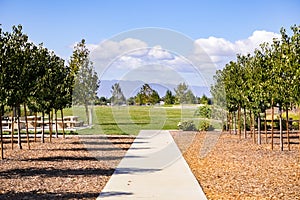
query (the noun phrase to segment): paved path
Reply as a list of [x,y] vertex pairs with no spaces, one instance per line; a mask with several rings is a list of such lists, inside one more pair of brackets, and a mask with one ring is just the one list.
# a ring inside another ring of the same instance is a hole
[[128,199],[132,200],[139,199],[147,199],[168,200],[173,199],[186,200],[197,200],[206,199],[205,195],[178,148],[172,137],[168,131],[164,131],[142,130],[137,137],[131,147],[127,152],[124,158],[122,159],[114,173],[105,187],[102,191],[97,199],[111,200]]

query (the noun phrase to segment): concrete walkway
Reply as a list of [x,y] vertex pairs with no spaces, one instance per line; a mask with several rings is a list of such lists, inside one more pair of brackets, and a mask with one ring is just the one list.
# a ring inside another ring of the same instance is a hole
[[154,199],[159,200],[182,199],[197,200],[206,199],[205,195],[185,160],[169,132],[165,131],[142,130],[137,137],[131,147],[127,152],[125,156],[119,164],[114,173],[97,199],[113,200],[126,199],[134,200],[137,199]]

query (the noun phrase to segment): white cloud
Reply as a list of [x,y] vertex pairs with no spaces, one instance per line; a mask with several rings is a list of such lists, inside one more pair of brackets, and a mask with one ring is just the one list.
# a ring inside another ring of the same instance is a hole
[[236,57],[236,54],[244,54],[253,53],[256,48],[259,48],[259,45],[265,42],[272,42],[273,38],[279,38],[280,36],[279,34],[262,30],[258,30],[253,32],[251,36],[246,39],[239,40],[234,42],[231,42],[223,38],[210,37],[205,39],[202,38],[195,41],[198,46],[195,50],[195,56],[201,56],[204,52],[208,54],[211,60],[218,65],[224,65],[228,62]]
[[89,47],[91,47],[93,51],[91,53],[91,58],[97,60],[111,60],[121,55],[137,49],[144,48],[146,48],[148,45],[144,42],[140,40],[131,38],[128,38],[121,41],[117,41],[107,40],[97,45],[89,45]]
[[161,48],[162,47],[158,45],[156,46],[155,46],[149,49],[148,56],[149,56],[154,59],[163,60],[170,60],[174,59],[174,56],[171,54],[166,50]]
[[[212,76],[215,72],[216,67],[221,68],[231,60],[235,60],[238,53],[245,54],[254,52],[255,48],[259,48],[259,44],[266,42],[271,42],[273,38],[279,37],[281,36],[273,32],[261,31],[254,31],[252,35],[247,38],[232,42],[223,38],[212,37],[206,38],[202,38],[195,40],[192,47],[193,51],[188,55],[177,55],[169,51],[167,47],[162,48],[161,44],[157,44],[154,46],[150,46],[144,41],[137,39],[129,38],[119,41],[108,40],[96,45],[92,44],[87,45],[91,52],[91,58],[99,75],[105,74],[104,78],[113,78],[124,77],[125,74],[132,74],[131,78],[135,77],[138,79],[145,78],[158,79],[162,80],[162,77],[167,75],[172,70],[184,77],[190,77],[190,74],[200,74],[204,77],[206,82],[210,84],[212,80]],[[160,66],[160,69],[154,69],[154,66]],[[151,70],[153,72],[151,76],[146,75],[151,73]],[[150,71],[147,71],[148,67]]]

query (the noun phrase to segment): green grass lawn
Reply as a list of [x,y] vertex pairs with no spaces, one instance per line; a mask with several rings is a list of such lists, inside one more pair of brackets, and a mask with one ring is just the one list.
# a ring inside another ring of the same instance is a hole
[[[182,120],[186,119],[190,119],[194,120],[196,125],[199,123],[199,118],[194,117],[194,113],[196,109],[196,106],[184,107],[142,106],[127,106],[121,107],[95,106],[93,114],[93,127],[81,130],[77,130],[79,134],[114,134],[137,135],[140,130],[154,129],[155,130],[164,130],[177,129],[177,124]],[[85,113],[83,108],[77,108],[66,109],[64,115],[78,115],[81,119],[85,119]]]

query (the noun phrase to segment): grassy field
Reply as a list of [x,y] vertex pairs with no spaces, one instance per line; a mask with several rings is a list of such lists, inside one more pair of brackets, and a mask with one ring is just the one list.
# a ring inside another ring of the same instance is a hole
[[[194,116],[195,110],[198,108],[195,106],[191,106],[179,107],[181,106],[168,107],[158,106],[160,107],[152,106],[126,106],[122,107],[95,106],[93,112],[93,124],[92,128],[82,129],[84,130],[78,130],[78,134],[115,134],[136,135],[139,131],[143,129],[145,130],[149,129],[160,130],[160,129],[164,130],[177,129],[177,124],[182,120],[186,120],[190,119],[194,121],[196,125],[199,124],[200,119]],[[83,108],[74,108],[65,110],[65,115],[78,115],[81,119],[85,119],[85,113]]]

